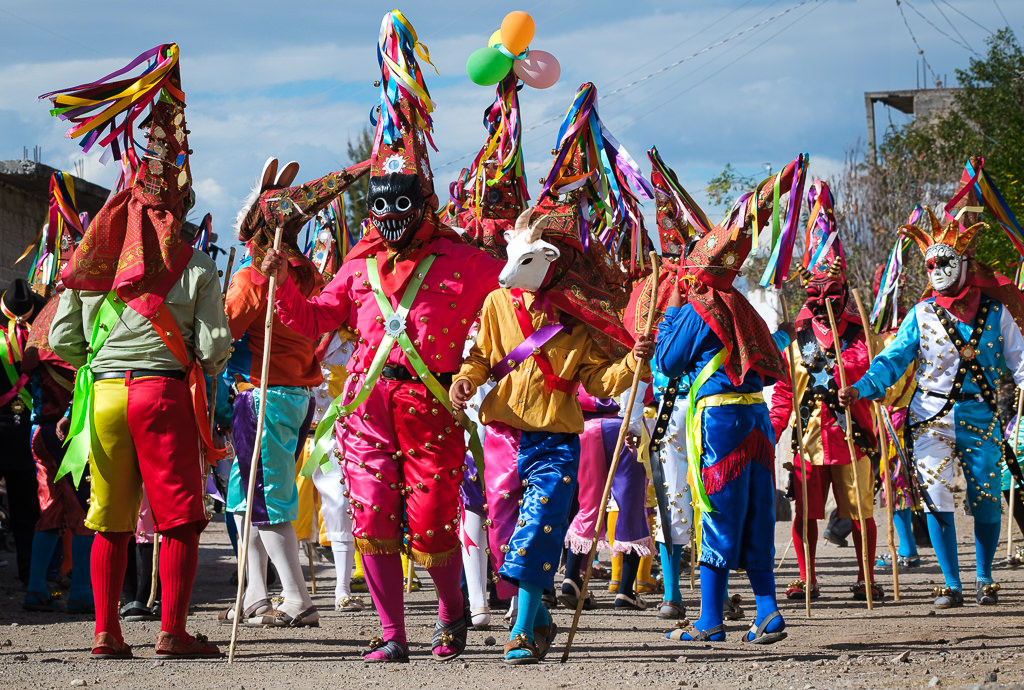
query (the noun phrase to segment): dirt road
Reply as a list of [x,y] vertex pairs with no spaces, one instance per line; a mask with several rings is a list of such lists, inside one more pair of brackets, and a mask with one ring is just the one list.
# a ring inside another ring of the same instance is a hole
[[[374,612],[334,613],[332,566],[318,564],[319,588],[315,601],[323,613],[321,628],[288,630],[243,629],[235,663],[157,660],[152,647],[159,623],[125,623],[125,638],[136,650],[137,659],[123,662],[101,662],[88,659],[93,623],[89,617],[22,612],[12,558],[0,571],[0,687],[37,689],[82,686],[112,688],[352,688],[356,687],[453,688],[666,687],[783,688],[872,687],[964,687],[1024,684],[1024,661],[1017,654],[1024,641],[1024,568],[1013,570],[998,564],[995,574],[1002,587],[1000,606],[982,609],[973,603],[973,542],[966,519],[958,523],[967,607],[949,612],[933,612],[931,589],[942,580],[930,549],[923,550],[924,566],[901,574],[902,602],[893,602],[890,573],[878,573],[888,598],[872,612],[850,598],[847,588],[855,572],[853,548],[819,547],[819,577],[824,591],[807,620],[801,602],[781,601],[789,627],[789,639],[761,649],[739,642],[753,612],[753,598],[742,576],[734,575],[731,591],[743,595],[747,620],[729,624],[729,641],[713,645],[672,643],[663,638],[670,627],[652,612],[614,612],[603,582],[596,582],[600,608],[584,614],[569,663],[559,664],[565,633],[557,639],[548,662],[535,666],[505,667],[499,652],[508,632],[498,626],[487,632],[471,631],[467,653],[446,665],[432,660],[429,650],[430,633],[436,614],[436,599],[425,572],[423,591],[412,594],[407,604],[412,663],[399,665],[372,665],[362,662],[360,651],[378,630]],[[217,522],[204,534],[190,630],[203,632],[226,649],[230,628],[217,625],[216,615],[235,595],[230,580],[234,564],[223,526]],[[777,576],[780,594],[797,573],[792,550]],[[789,539],[789,523],[778,523],[778,555]],[[685,603],[694,618],[698,611],[697,596],[684,587]],[[553,614],[564,631],[572,614],[560,608]]]

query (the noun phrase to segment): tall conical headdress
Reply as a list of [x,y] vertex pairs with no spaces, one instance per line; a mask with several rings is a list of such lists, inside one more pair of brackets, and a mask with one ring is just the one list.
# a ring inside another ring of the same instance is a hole
[[[55,171],[51,176],[49,188],[49,205],[48,220],[37,239],[34,258],[28,273],[28,280],[34,290],[47,298],[52,294],[58,279],[70,258],[75,247],[82,237],[89,221],[87,213],[79,213],[76,206],[75,189],[75,178],[62,171]],[[30,245],[18,261],[31,253],[33,247]]]
[[846,283],[846,262],[834,215],[834,198],[828,185],[823,180],[815,180],[807,193],[807,201],[810,211],[806,232],[803,266],[810,272],[810,277],[804,282],[834,280]]
[[521,123],[516,74],[510,72],[497,86],[496,100],[484,111],[484,122],[489,137],[470,166],[462,171],[460,179],[451,185],[451,200],[446,208],[447,220],[453,225],[465,230],[465,240],[498,258],[505,259],[505,245],[504,232],[510,230],[529,198],[524,178],[521,139]]
[[647,153],[652,166],[651,180],[653,185],[656,204],[658,231],[663,255],[681,256],[692,233],[699,237],[711,230],[712,224],[703,211],[680,184],[674,171],[666,165],[654,146]]
[[[151,318],[192,257],[192,247],[181,238],[181,223],[192,202],[184,96],[180,84],[177,44],[165,44],[144,53],[127,66],[94,82],[47,94],[55,106],[51,114],[77,123],[68,133],[69,137],[83,136],[82,147],[87,151],[95,144],[109,147],[109,153],[123,165],[119,187],[90,225],[80,246],[65,269],[64,282],[69,288],[106,292],[114,289],[137,312]],[[147,146],[137,151],[133,134],[135,122],[151,104],[150,114],[140,125],[149,128]],[[140,77],[114,81],[113,79],[150,60],[145,72]]]
[[631,275],[639,275],[651,245],[640,214],[638,197],[653,199],[653,190],[628,152],[615,138],[600,119],[597,110],[597,90],[592,83],[584,83],[579,88],[560,128],[552,166],[544,181],[540,199],[550,193],[563,194],[580,189],[580,238],[585,247],[592,234],[615,256],[627,266]]
[[400,11],[394,10],[384,16],[380,29],[377,53],[382,72],[380,83],[380,97],[376,112],[374,140],[370,171],[371,177],[397,173],[413,173],[419,176],[428,205],[436,209],[438,204],[434,191],[433,176],[429,161],[428,145],[436,150],[431,138],[432,120],[430,115],[434,106],[416,58],[417,54],[430,64],[428,51],[418,40],[415,30]]

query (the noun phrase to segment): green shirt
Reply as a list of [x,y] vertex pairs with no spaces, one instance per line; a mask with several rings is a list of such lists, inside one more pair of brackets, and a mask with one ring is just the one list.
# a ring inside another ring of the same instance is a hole
[[[216,266],[210,257],[197,249],[176,283],[171,287],[164,301],[180,330],[190,356],[198,358],[207,374],[215,375],[224,369],[230,353],[231,341]],[[92,363],[94,373],[130,370],[185,370],[183,366],[166,347],[148,319],[129,307],[125,310]],[[106,292],[66,290],[62,295],[51,328],[49,342],[55,353],[69,364],[78,367],[87,363],[87,348],[95,319]]]

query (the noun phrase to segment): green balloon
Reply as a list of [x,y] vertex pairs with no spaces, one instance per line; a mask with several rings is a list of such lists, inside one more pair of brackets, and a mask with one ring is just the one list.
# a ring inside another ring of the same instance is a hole
[[466,67],[467,74],[474,83],[484,86],[497,84],[507,75],[513,64],[513,59],[508,57],[494,47],[486,47],[477,50],[471,54],[467,60]]

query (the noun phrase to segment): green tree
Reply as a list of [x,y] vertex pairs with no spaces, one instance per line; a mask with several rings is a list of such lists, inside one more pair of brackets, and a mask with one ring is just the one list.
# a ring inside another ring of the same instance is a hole
[[728,209],[734,202],[738,195],[754,187],[759,180],[752,176],[739,174],[731,163],[727,163],[721,172],[708,181],[706,191],[712,204]]
[[[364,178],[349,187],[344,194],[344,198],[346,223],[350,229],[359,228],[367,215],[366,199],[368,178]],[[367,125],[356,137],[354,141],[350,138],[347,144],[347,152],[350,165],[369,159],[372,153],[373,143],[373,130]]]
[[[954,107],[936,117],[916,120],[904,126],[888,130],[879,149],[879,163],[873,170],[897,184],[909,179],[918,180],[919,188],[899,190],[916,193],[923,204],[927,196],[936,197],[932,205],[936,212],[956,190],[965,161],[971,154],[985,158],[985,170],[998,186],[1011,210],[1019,217],[1024,217],[1024,187],[1019,183],[1024,176],[1024,54],[1012,31],[1005,27],[988,38],[986,55],[971,59],[967,68],[955,71],[962,90],[954,96]],[[989,226],[989,231],[979,234],[976,244],[978,259],[1004,272],[1013,272],[1019,259],[993,216],[987,213],[983,219]]]

